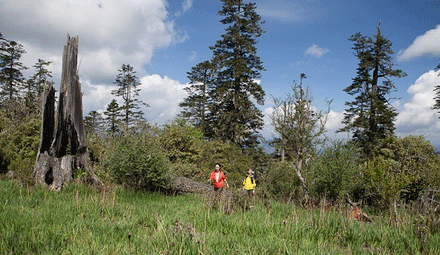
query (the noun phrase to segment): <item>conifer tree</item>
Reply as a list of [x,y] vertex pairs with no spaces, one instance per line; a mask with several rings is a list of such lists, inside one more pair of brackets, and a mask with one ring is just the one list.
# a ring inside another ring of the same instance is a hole
[[262,23],[260,15],[256,14],[256,3],[246,3],[242,0],[221,0],[223,4],[222,10],[218,14],[225,17],[220,22],[228,27],[224,30],[226,31],[211,49],[213,52],[213,61],[217,68],[215,85],[210,96],[212,100],[211,115],[211,123],[215,138],[231,141],[243,148],[254,147],[259,139],[258,131],[263,127],[263,114],[256,106],[254,102],[261,105],[264,103],[265,92],[257,81],[260,77],[260,72],[264,70],[256,49],[257,38],[261,36],[264,32],[260,26]]
[[356,97],[353,101],[344,103],[349,107],[346,110],[343,122],[345,126],[338,132],[345,132],[349,131],[353,133],[353,140],[359,142],[363,148],[366,156],[370,156],[372,152],[387,135],[395,132],[394,121],[397,115],[396,109],[391,105],[389,95],[395,88],[391,78],[398,78],[406,75],[401,69],[394,69],[391,55],[393,54],[392,43],[382,35],[379,23],[376,34],[371,38],[358,33],[350,37],[349,40],[354,42],[355,55],[359,61],[356,77],[352,79],[353,83],[343,90],[349,94]]
[[119,97],[122,97],[123,101],[123,105],[119,108],[123,111],[123,122],[126,129],[132,127],[135,122],[141,118],[143,118],[143,113],[140,109],[140,104],[147,105],[142,102],[142,100],[137,99],[140,90],[139,86],[141,84],[132,66],[123,64],[118,74],[114,83],[118,86],[118,89],[112,91],[112,94]]
[[113,136],[115,136],[120,131],[119,129],[119,125],[121,121],[122,114],[121,113],[121,109],[115,98],[109,104],[107,107],[106,111],[104,111],[104,115],[107,116],[104,118],[106,125],[107,129],[105,130],[108,132]]
[[28,69],[20,61],[22,54],[26,53],[22,45],[14,41],[8,40],[1,36],[0,39],[0,94],[2,101],[11,101],[18,98],[20,90],[24,87],[25,83],[25,79],[21,71]]
[[[435,105],[434,103],[433,109],[439,110],[439,114],[440,112],[440,85],[436,85],[434,90],[435,94],[434,101],[435,99]],[[440,65],[439,63],[435,69],[438,70],[440,69]]]
[[190,95],[182,102],[178,105],[184,109],[181,112],[181,116],[185,119],[189,120],[195,126],[200,128],[206,135],[210,132],[207,129],[208,125],[209,107],[210,95],[210,91],[213,85],[213,80],[215,76],[215,70],[212,63],[208,61],[205,61],[198,64],[194,67],[192,67],[191,72],[188,72],[189,86],[183,89]]
[[90,114],[84,118],[84,122],[86,131],[86,133],[90,134],[93,133],[101,133],[104,119],[103,120],[102,114],[96,111],[92,111],[88,113]]

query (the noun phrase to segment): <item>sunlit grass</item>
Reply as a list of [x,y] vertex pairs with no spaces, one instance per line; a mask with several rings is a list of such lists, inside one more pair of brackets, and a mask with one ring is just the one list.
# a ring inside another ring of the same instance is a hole
[[[20,188],[18,184],[4,180],[0,180],[0,254],[35,254],[421,254],[421,242],[416,233],[413,219],[407,214],[402,215],[402,221],[397,227],[392,224],[388,216],[375,216],[373,225],[346,219],[344,209],[320,208],[308,210],[291,204],[256,201],[248,211],[237,207],[233,213],[224,213],[221,207],[216,207],[206,198],[192,195],[176,196],[168,196],[158,193],[144,193],[124,190],[119,188],[105,193],[98,192],[86,186],[72,184],[58,194],[41,187]],[[424,254],[440,254],[440,235],[436,233],[429,236],[424,248]]]

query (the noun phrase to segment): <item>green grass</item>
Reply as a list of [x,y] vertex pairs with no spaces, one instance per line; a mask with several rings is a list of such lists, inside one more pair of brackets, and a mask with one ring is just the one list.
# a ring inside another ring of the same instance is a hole
[[[85,186],[72,184],[59,193],[54,192],[38,186],[28,189],[6,180],[0,180],[0,254],[181,254],[421,254],[421,239],[418,235],[414,219],[408,214],[404,214],[401,224],[397,227],[390,224],[390,220],[388,216],[374,217],[374,225],[345,219],[344,211],[331,208],[327,210],[319,209],[307,210],[297,206],[272,202],[268,204],[257,200],[250,210],[237,209],[234,213],[227,214],[213,206],[208,199],[193,195],[175,196],[168,196],[158,193],[143,193],[118,189],[103,194]],[[425,242],[423,254],[440,254],[440,233],[429,234]]]

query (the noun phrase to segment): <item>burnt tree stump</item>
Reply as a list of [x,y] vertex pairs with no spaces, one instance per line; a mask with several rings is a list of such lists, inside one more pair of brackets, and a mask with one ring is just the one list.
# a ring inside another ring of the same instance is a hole
[[67,43],[64,47],[63,55],[62,74],[59,94],[58,111],[55,124],[55,90],[51,84],[45,90],[43,106],[41,138],[33,175],[34,182],[56,190],[60,190],[64,186],[77,177],[77,170],[82,169],[87,173],[83,176],[81,176],[82,180],[94,186],[104,187],[102,183],[99,179],[93,172],[86,141],[85,129],[83,120],[82,95],[77,68],[78,46],[78,37],[70,37],[68,34]]

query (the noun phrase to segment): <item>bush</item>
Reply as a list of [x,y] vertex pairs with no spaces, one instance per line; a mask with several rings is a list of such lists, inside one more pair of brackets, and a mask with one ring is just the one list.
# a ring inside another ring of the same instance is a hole
[[362,170],[360,158],[360,149],[353,144],[339,140],[333,142],[332,146],[325,148],[322,154],[317,157],[315,161],[311,163],[309,177],[311,194],[316,198],[324,198],[334,201],[342,198],[347,195],[351,196],[359,190],[362,184]]
[[31,177],[33,170],[39,145],[40,137],[41,123],[41,119],[30,119],[30,120],[19,125],[14,128],[5,129],[1,131],[0,142],[0,164],[4,170],[4,168],[14,171],[22,182],[30,184],[32,182]]
[[278,200],[284,201],[288,201],[299,198],[301,189],[301,185],[299,180],[295,173],[291,163],[292,162],[286,161],[282,162],[277,162],[271,165],[267,173],[262,177],[265,181],[261,183],[261,188],[268,191],[271,196]]
[[107,159],[107,168],[116,182],[122,184],[126,187],[141,190],[149,190],[166,187],[165,186],[169,176],[169,162],[155,137],[147,134],[137,133],[139,134],[128,134],[115,138],[108,150]]

